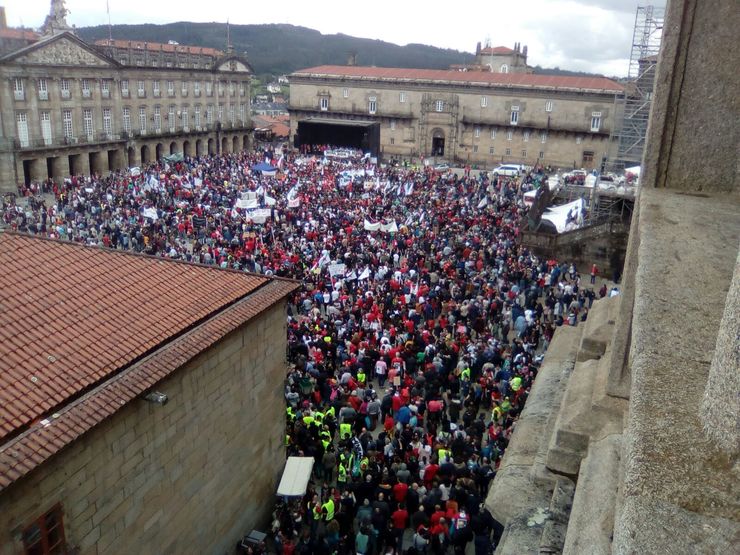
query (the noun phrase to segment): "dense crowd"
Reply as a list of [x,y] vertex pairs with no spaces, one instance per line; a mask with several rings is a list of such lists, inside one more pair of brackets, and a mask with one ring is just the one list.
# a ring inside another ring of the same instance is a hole
[[[343,148],[335,158],[267,151],[204,157],[101,176],[73,177],[64,183],[20,188],[20,198],[4,198],[1,218],[14,229],[72,241],[301,280],[303,288],[290,299],[288,313],[289,371],[285,385],[288,454],[314,457],[314,478],[305,498],[279,505],[273,531],[278,553],[462,553],[471,541],[477,554],[490,552],[502,529],[482,504],[537,372],[539,361],[558,325],[575,325],[586,317],[595,293],[582,287],[575,266],[537,258],[516,243],[526,211],[522,195],[547,177],[533,173],[515,178],[436,171],[428,167],[380,167],[370,157]],[[33,195],[43,189],[54,193],[54,204]]]

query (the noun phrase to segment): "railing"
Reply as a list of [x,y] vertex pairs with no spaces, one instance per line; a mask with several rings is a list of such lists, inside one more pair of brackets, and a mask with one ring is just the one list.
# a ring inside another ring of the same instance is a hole
[[48,100],[48,91],[42,90],[41,89],[38,93],[38,96],[39,100]]
[[102,89],[101,92],[101,96],[106,99],[110,97],[110,90],[108,89]]
[[25,95],[23,90],[14,90],[14,99],[18,101],[22,101],[25,99]]
[[70,91],[67,89],[61,89],[61,98],[64,99],[70,99],[71,95]]
[[91,90],[89,89],[84,89],[83,88],[82,93],[83,98],[90,98],[91,96]]
[[123,98],[129,98],[130,94],[129,89],[122,89],[121,92],[121,94]]
[[161,93],[159,89],[157,89],[153,91],[153,95],[155,98],[159,98],[161,95]]

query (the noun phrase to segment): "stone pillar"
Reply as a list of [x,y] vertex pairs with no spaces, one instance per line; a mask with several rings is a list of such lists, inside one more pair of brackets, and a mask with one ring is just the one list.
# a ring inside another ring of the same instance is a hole
[[738,426],[740,422],[740,269],[740,253],[739,251],[729,291],[727,295],[724,313],[720,326],[700,414],[705,433],[712,439],[719,448],[731,455],[737,455],[740,449],[738,442]]
[[111,167],[111,170],[120,170],[126,167],[125,159],[126,157],[125,153],[123,149],[120,148],[112,151],[111,159],[113,167]]
[[77,166],[75,169],[78,175],[86,176],[90,176],[90,166],[89,153],[85,151],[81,153],[77,156]]
[[54,180],[57,184],[61,184],[65,178],[70,176],[70,171],[69,160],[68,155],[64,154],[58,156],[54,158],[52,165],[52,176]]
[[39,183],[43,181],[47,178],[47,170],[45,160],[45,158],[37,159],[30,160],[30,177],[31,181]]
[[104,161],[101,151],[96,151],[89,154],[90,166],[90,173],[94,173],[100,175],[104,175],[107,171],[107,155]]

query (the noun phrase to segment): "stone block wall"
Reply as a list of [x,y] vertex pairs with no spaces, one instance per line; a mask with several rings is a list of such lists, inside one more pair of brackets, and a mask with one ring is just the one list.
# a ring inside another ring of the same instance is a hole
[[22,531],[27,525],[56,504],[61,502],[67,545],[81,553],[150,553],[165,554],[230,552],[240,536],[264,524],[271,511],[276,485],[286,459],[282,439],[284,429],[285,308],[282,301],[216,344],[155,387],[170,399],[164,407],[137,399],[17,483],[0,493],[0,555],[22,553]]

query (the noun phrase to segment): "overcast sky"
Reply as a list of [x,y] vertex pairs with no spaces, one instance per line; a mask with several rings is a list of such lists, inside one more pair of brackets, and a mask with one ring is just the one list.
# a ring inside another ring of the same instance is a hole
[[[529,65],[598,72],[618,76],[627,75],[636,7],[650,2],[637,0],[462,0],[450,3],[425,1],[377,0],[373,3],[360,3],[343,0],[284,0],[279,3],[231,0],[178,0],[174,2],[159,0],[109,0],[111,23],[164,23],[178,21],[227,21],[237,24],[287,23],[316,29],[326,34],[340,33],[401,44],[418,43],[472,52],[477,41],[485,42],[488,37],[493,45],[513,46],[515,41],[529,46]],[[12,26],[40,27],[49,10],[50,0],[5,0],[8,23]],[[68,22],[80,26],[107,24],[106,0],[67,0]],[[651,4],[665,6],[665,0],[654,0]]]

